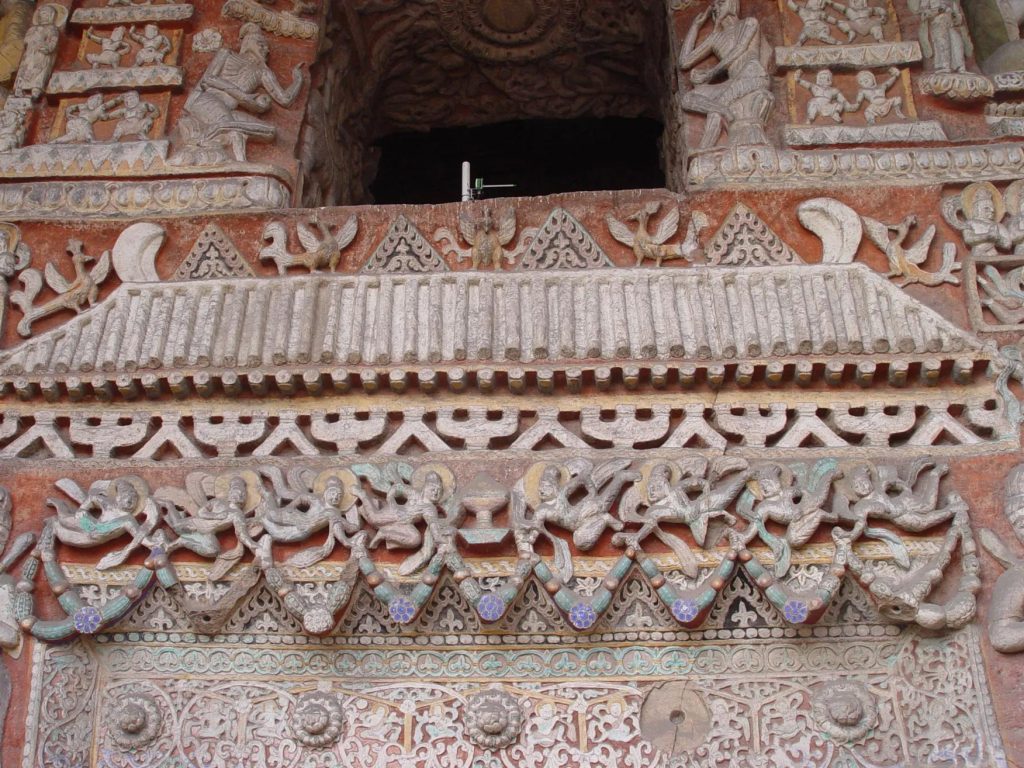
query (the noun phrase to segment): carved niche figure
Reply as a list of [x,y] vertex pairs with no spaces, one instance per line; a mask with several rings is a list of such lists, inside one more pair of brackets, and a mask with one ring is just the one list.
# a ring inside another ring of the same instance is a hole
[[274,102],[286,108],[296,99],[306,79],[301,63],[294,68],[292,84],[287,88],[282,87],[276,75],[267,65],[269,46],[261,29],[254,23],[242,24],[238,53],[223,47],[217,52],[204,74],[186,101],[184,114],[178,124],[177,139],[180,148],[175,163],[180,164],[215,164],[230,161],[245,162],[247,140],[270,142],[278,135],[275,126],[252,115],[266,113]]
[[898,96],[888,97],[887,92],[900,78],[900,71],[893,66],[889,71],[890,77],[878,84],[875,74],[868,70],[863,70],[857,74],[857,82],[859,91],[852,105],[852,111],[857,111],[865,104],[864,115],[866,122],[870,125],[874,125],[878,119],[888,116],[891,111],[895,111],[896,116],[900,119],[907,119],[902,110],[902,98]]
[[942,73],[967,71],[965,57],[973,54],[973,45],[967,29],[965,16],[958,0],[911,0],[910,5],[912,10],[920,16],[919,34],[922,50],[927,58],[931,59],[933,71]]
[[832,36],[830,25],[838,25],[840,21],[829,13],[829,7],[842,7],[831,0],[805,0],[802,4],[794,0],[786,0],[787,6],[800,17],[803,27],[796,44],[800,46],[810,40],[832,45],[841,42]]
[[[988,635],[993,648],[1002,653],[1016,653],[1024,651],[1024,557],[1015,554],[999,536],[987,529],[979,531],[979,537],[986,550],[1007,570],[999,576],[993,589],[989,610]],[[1005,513],[1018,539],[1024,543],[1024,465],[1019,465],[1011,471],[1006,481],[1004,507]]]
[[9,96],[0,112],[0,152],[9,152],[22,146],[26,136],[28,112],[31,104],[30,99]]
[[24,52],[26,34],[31,22],[34,5],[26,0],[4,0],[0,5],[0,64],[0,91],[5,96],[15,77]]
[[86,53],[85,60],[95,69],[102,67],[116,68],[120,66],[122,57],[131,51],[131,45],[125,40],[127,30],[122,25],[113,29],[109,36],[105,37],[95,33],[91,27],[84,31],[85,36],[100,46],[100,51],[96,53]]
[[1002,223],[1006,213],[1005,202],[1000,192],[990,182],[978,182],[968,186],[960,195],[946,198],[943,203],[943,215],[951,225],[960,230],[965,243],[970,248],[972,257],[982,259],[997,256],[999,251],[1009,249],[1013,243],[1009,229]]
[[116,98],[105,102],[101,93],[94,93],[84,102],[68,106],[65,112],[65,133],[51,141],[54,143],[90,143],[95,140],[94,127],[96,123],[110,119],[110,112],[118,103]]
[[845,16],[845,20],[839,20],[838,27],[848,35],[848,42],[853,42],[857,36],[870,37],[877,42],[884,42],[884,26],[888,19],[888,12],[883,8],[874,7],[869,5],[868,0],[849,0],[845,7],[837,3],[832,3],[836,10]]
[[816,75],[814,83],[802,78],[802,70],[797,69],[794,73],[795,83],[808,91],[811,97],[808,101],[806,109],[806,118],[808,123],[812,123],[820,117],[830,119],[836,123],[841,123],[844,113],[853,111],[857,109],[849,102],[841,91],[833,85],[833,73],[827,69],[820,70]]
[[172,45],[168,37],[162,34],[156,24],[146,24],[142,34],[137,33],[133,26],[129,31],[131,38],[141,46],[135,57],[135,67],[149,66],[162,64],[166,55],[172,50]]
[[116,98],[120,103],[109,112],[108,119],[117,120],[112,136],[113,141],[118,141],[123,138],[135,138],[141,141],[147,139],[160,112],[158,107],[148,102],[142,100],[137,91],[128,91]]
[[[756,18],[739,19],[739,0],[714,0],[711,6],[697,15],[688,31],[679,56],[680,70],[689,71],[693,88],[682,96],[681,105],[684,110],[706,115],[706,122],[699,148],[705,150],[715,147],[725,129],[731,145],[768,144],[764,128],[774,103],[769,72],[772,51]],[[713,29],[699,45],[696,40],[710,17]],[[694,67],[714,55],[718,61],[714,66],[698,69]]]
[[38,7],[34,15],[32,25],[25,34],[25,49],[14,85],[14,95],[19,96],[27,96],[38,101],[45,89],[54,65],[60,34],[60,29],[67,17],[67,9],[54,4],[47,4]]

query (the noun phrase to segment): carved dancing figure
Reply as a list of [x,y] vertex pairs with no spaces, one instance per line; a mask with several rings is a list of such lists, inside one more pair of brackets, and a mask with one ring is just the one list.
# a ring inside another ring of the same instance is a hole
[[90,143],[95,140],[94,129],[95,123],[109,119],[109,111],[119,103],[119,96],[104,103],[103,93],[95,93],[90,95],[85,102],[68,106],[65,112],[65,130],[64,134],[52,140],[51,143]]
[[796,0],[786,0],[787,6],[800,17],[803,27],[795,45],[801,46],[810,40],[827,44],[834,45],[840,42],[832,36],[830,25],[838,25],[840,21],[828,12],[830,6],[839,6],[831,0],[805,0],[802,4]]
[[[805,467],[790,468],[777,464],[767,464],[756,469],[737,505],[736,512],[750,523],[743,537],[748,542],[757,536],[771,549],[776,559],[775,574],[779,579],[788,572],[791,560],[791,548],[804,545],[814,534],[823,521],[831,521],[831,516],[823,507],[830,491],[832,480],[840,474],[833,460],[821,460],[809,470]],[[780,538],[767,530],[766,524],[768,520],[787,527],[785,534]]]
[[158,65],[163,63],[166,56],[173,49],[169,38],[161,33],[157,25],[151,23],[144,26],[142,34],[137,33],[133,26],[129,31],[131,38],[141,46],[136,54],[135,63],[136,67]]
[[839,29],[847,34],[848,42],[853,42],[857,36],[870,37],[879,43],[884,42],[884,26],[888,19],[888,12],[883,8],[874,7],[869,5],[868,0],[849,0],[846,6],[833,2],[833,7],[845,16],[845,20],[840,20],[837,25]]
[[84,35],[100,46],[101,50],[97,53],[86,53],[85,60],[95,69],[102,67],[116,68],[120,66],[122,57],[131,51],[131,45],[125,40],[126,32],[125,27],[120,26],[113,29],[109,36],[105,37],[94,32],[92,26],[85,30]]
[[887,92],[900,79],[900,72],[896,67],[889,68],[890,77],[881,83],[877,82],[875,74],[868,70],[863,70],[857,74],[857,83],[860,89],[852,105],[852,111],[858,111],[865,103],[864,115],[868,125],[874,125],[879,118],[887,117],[891,111],[895,111],[896,116],[900,119],[907,119],[902,110],[902,98],[898,96],[888,97]]
[[806,108],[806,118],[808,123],[812,123],[819,117],[830,119],[837,123],[841,123],[843,114],[855,110],[842,92],[837,88],[833,86],[833,75],[830,70],[825,69],[818,72],[813,83],[804,79],[802,75],[802,70],[796,70],[794,74],[796,84],[807,90],[811,95]]
[[[688,31],[680,53],[678,67],[689,72],[693,88],[682,96],[681,105],[684,110],[706,115],[705,130],[699,146],[702,151],[715,147],[724,129],[728,134],[729,144],[768,144],[765,128],[774,100],[771,90],[769,67],[773,53],[756,18],[738,19],[739,0],[713,0],[711,6],[699,13]],[[713,29],[698,46],[697,38],[710,17]],[[714,66],[698,69],[694,67],[713,55],[719,61]]]
[[112,140],[117,141],[123,138],[135,138],[143,141],[148,139],[155,121],[160,115],[159,107],[142,100],[137,91],[127,91],[119,97],[120,105],[109,112],[108,119],[118,120],[113,129]]
[[965,57],[973,54],[973,46],[959,0],[910,0],[911,10],[917,13],[921,19],[919,34],[922,51],[926,57],[931,59],[933,71],[941,73],[958,72],[966,72],[966,64]]
[[34,15],[33,24],[25,34],[25,49],[14,85],[14,94],[38,100],[44,92],[54,66],[60,33],[59,26],[63,24],[62,17],[66,18],[67,10],[54,4],[47,4],[38,7]]
[[624,494],[620,506],[620,517],[624,523],[641,523],[640,530],[618,533],[612,538],[615,545],[639,547],[648,536],[653,535],[672,549],[677,556],[684,573],[692,578],[698,576],[698,563],[688,545],[681,539],[660,527],[664,522],[688,525],[698,547],[704,547],[707,541],[708,525],[711,520],[721,519],[731,526],[737,520],[725,509],[736,497],[750,476],[746,460],[721,459],[709,468],[707,459],[697,458],[677,463],[661,462],[652,463],[641,469],[641,479]]
[[277,132],[273,125],[252,115],[266,113],[274,102],[286,108],[296,99],[305,81],[305,73],[301,64],[294,67],[292,84],[287,88],[282,87],[276,76],[266,63],[269,47],[262,30],[251,22],[241,27],[239,49],[237,53],[226,48],[219,49],[204,74],[188,97],[178,129],[182,152],[177,163],[226,161],[225,150],[235,162],[246,162],[246,141],[253,140],[269,142],[274,140]]

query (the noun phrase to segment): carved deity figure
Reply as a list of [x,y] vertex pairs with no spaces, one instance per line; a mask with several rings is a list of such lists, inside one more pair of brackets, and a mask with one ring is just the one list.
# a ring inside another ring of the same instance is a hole
[[926,57],[931,59],[933,71],[942,73],[967,71],[965,57],[973,54],[973,45],[966,24],[965,16],[958,0],[911,0],[911,9],[918,13],[921,21],[919,31],[921,46]]
[[122,25],[113,29],[109,36],[105,37],[95,33],[91,27],[84,31],[86,37],[100,46],[100,51],[96,53],[86,53],[85,60],[95,69],[102,67],[116,68],[120,66],[122,57],[131,51],[131,45],[125,40],[126,30]]
[[966,188],[960,198],[960,206],[966,219],[961,222],[958,217],[947,215],[952,224],[961,230],[965,244],[971,248],[972,257],[983,258],[996,256],[999,250],[1009,249],[1012,244],[1010,232],[1002,222],[1005,215],[1005,205],[1002,196],[996,188],[988,182],[979,182]]
[[0,66],[0,91],[5,96],[14,79],[23,56],[25,44],[25,37],[31,23],[34,5],[26,0],[4,0],[0,5]]
[[158,65],[163,63],[166,55],[172,50],[172,45],[168,37],[162,34],[156,24],[146,24],[142,34],[137,33],[133,26],[129,31],[131,38],[141,46],[135,56],[135,66],[139,67],[144,66]]
[[31,253],[27,245],[21,241],[20,231],[17,226],[7,223],[0,223],[0,338],[5,330],[8,300],[10,290],[9,281],[19,272],[29,266]]
[[[686,36],[679,57],[679,68],[689,72],[693,88],[682,96],[681,105],[684,110],[706,115],[705,130],[699,146],[703,150],[711,149],[719,142],[723,129],[727,131],[729,143],[734,145],[767,144],[765,128],[770,111],[774,103],[769,72],[772,50],[765,39],[758,18],[739,19],[738,0],[714,0],[711,6],[697,15]],[[711,32],[698,44],[698,37],[710,17],[712,22]],[[716,65],[699,69],[694,67],[712,56],[717,58]]]
[[842,117],[845,112],[849,112],[855,109],[840,90],[833,86],[833,75],[830,70],[825,69],[818,72],[813,83],[804,79],[801,70],[797,70],[794,74],[796,83],[808,91],[811,95],[806,108],[806,114],[807,122],[812,123],[819,117],[830,119],[836,123],[842,122]]
[[34,15],[32,25],[25,34],[25,49],[14,85],[14,95],[19,96],[27,96],[38,101],[45,89],[54,65],[59,40],[62,17],[66,18],[67,10],[51,3],[38,7]]
[[832,36],[830,25],[838,25],[840,21],[829,13],[829,7],[840,7],[838,3],[828,0],[804,0],[803,4],[796,0],[786,0],[787,6],[800,17],[803,27],[796,44],[800,46],[811,40],[832,45],[841,42]]
[[854,112],[864,106],[865,121],[870,125],[874,125],[879,118],[887,117],[893,110],[899,119],[907,119],[902,110],[902,98],[898,96],[888,97],[887,92],[900,78],[900,71],[894,67],[889,69],[890,77],[878,84],[875,74],[868,70],[863,70],[857,74],[858,93],[852,105]]
[[246,162],[246,145],[248,140],[274,141],[277,129],[271,124],[252,115],[266,113],[274,102],[286,108],[296,99],[306,79],[301,64],[293,69],[293,81],[288,88],[282,87],[276,76],[266,63],[270,48],[261,29],[252,22],[242,26],[238,53],[223,47],[219,50],[185,103],[185,112],[178,125],[178,138],[181,148],[177,163],[217,163],[229,160]]
[[108,119],[118,121],[114,127],[112,138],[115,141],[125,138],[147,139],[160,112],[158,107],[148,102],[142,100],[137,91],[128,91],[118,97],[120,104],[109,112]]
[[[326,479],[320,492],[298,494],[289,504],[282,507],[267,504],[262,517],[263,528],[274,542],[287,543],[303,542],[317,531],[327,528],[328,534],[324,544],[298,553],[289,560],[287,564],[298,567],[307,567],[321,561],[332,553],[337,542],[351,550],[353,543],[348,536],[359,531],[360,521],[354,497],[340,476],[332,475]],[[350,479],[351,487],[355,487],[356,481],[353,475]]]

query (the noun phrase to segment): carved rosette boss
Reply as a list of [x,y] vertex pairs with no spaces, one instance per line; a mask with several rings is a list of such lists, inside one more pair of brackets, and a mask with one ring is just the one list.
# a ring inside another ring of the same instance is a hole
[[469,739],[476,745],[489,750],[503,749],[511,745],[518,739],[523,727],[524,717],[519,700],[509,692],[501,690],[487,690],[474,694],[467,699],[466,708],[466,726]]
[[290,722],[296,739],[305,746],[315,748],[326,748],[340,741],[344,721],[342,703],[338,695],[317,691],[302,694],[298,700]]

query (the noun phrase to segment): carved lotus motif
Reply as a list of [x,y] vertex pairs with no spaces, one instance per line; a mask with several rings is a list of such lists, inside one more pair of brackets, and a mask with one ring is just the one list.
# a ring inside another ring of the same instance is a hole
[[820,688],[812,703],[812,714],[821,731],[833,740],[840,743],[857,741],[867,734],[877,723],[878,710],[876,698],[863,684],[853,681],[833,681]]
[[466,711],[467,731],[469,739],[475,744],[488,750],[501,749],[509,746],[516,741],[522,730],[524,718],[519,701],[514,695],[502,690],[488,690],[474,694],[467,699]]
[[152,697],[146,694],[132,693],[120,699],[110,718],[109,735],[113,742],[123,750],[133,750],[142,748],[152,743],[160,734],[163,724],[160,708]]
[[296,739],[307,747],[324,748],[338,742],[341,736],[344,720],[342,703],[339,697],[333,694],[317,691],[300,695],[291,720],[291,726]]

